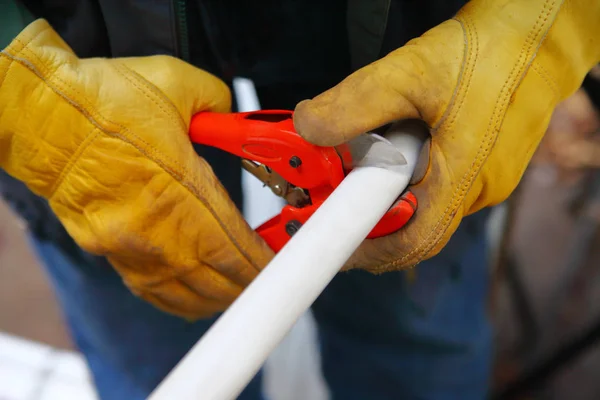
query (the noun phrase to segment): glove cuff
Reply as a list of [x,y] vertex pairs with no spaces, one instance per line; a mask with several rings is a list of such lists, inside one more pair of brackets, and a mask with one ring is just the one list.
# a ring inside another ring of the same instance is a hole
[[36,194],[46,198],[50,197],[62,173],[66,168],[72,155],[84,140],[88,132],[71,133],[69,123],[74,119],[67,116],[79,114],[78,110],[61,96],[59,88],[51,88],[47,81],[66,64],[74,65],[79,61],[70,48],[44,19],[38,19],[31,23],[17,35],[7,47],[0,52],[0,124],[0,167],[13,177],[25,183]]

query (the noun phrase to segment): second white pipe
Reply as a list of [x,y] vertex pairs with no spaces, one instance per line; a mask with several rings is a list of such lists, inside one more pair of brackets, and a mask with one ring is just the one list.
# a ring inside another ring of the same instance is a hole
[[[273,195],[272,191],[254,176],[244,169],[242,169],[242,174],[241,181],[243,192],[243,211],[245,219],[251,227],[256,228],[269,219],[277,214],[286,203],[282,198]],[[233,79],[232,85],[237,105],[237,111],[242,112],[256,111],[261,109],[255,86],[252,80],[241,77],[237,77]]]
[[386,137],[401,150],[407,161],[406,165],[389,168],[366,166],[355,168],[297,233],[170,373],[149,398],[153,400],[187,399],[224,400],[235,399],[261,367],[268,356],[285,336],[300,316],[307,310],[354,252],[385,213],[409,184],[422,144],[420,135],[398,132]]

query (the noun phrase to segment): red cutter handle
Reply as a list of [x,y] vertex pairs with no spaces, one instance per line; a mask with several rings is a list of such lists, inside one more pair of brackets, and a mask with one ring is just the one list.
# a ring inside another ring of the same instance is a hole
[[[280,214],[255,229],[276,253],[286,244],[289,239],[310,217],[344,178],[344,172],[340,156],[334,148],[317,146],[308,142],[295,132],[291,111],[279,110],[268,110],[251,112],[226,114],[209,112],[202,112],[193,116],[190,126],[190,137],[193,142],[200,144],[218,148],[246,159],[261,163],[273,169],[289,182],[310,191],[311,204],[301,208],[285,206]],[[371,232],[367,238],[379,237],[395,232],[407,223],[416,210],[416,199],[412,193],[406,193],[384,216]]]
[[[284,246],[293,235],[312,215],[322,203],[314,204],[300,209],[289,206],[285,206],[280,214],[274,217],[257,228],[256,230],[272,249],[277,252]],[[403,226],[407,223],[416,211],[417,201],[415,196],[410,192],[406,192],[399,200],[382,218],[369,234],[367,238],[371,239],[388,235],[399,230]]]
[[190,128],[190,137],[193,142],[218,148],[243,158],[261,163],[276,171],[285,179],[295,185],[309,190],[322,188],[331,191],[343,180],[344,174],[339,156],[334,148],[317,146],[308,142],[295,132],[291,111],[276,110],[226,114],[209,112],[199,113],[192,117]]

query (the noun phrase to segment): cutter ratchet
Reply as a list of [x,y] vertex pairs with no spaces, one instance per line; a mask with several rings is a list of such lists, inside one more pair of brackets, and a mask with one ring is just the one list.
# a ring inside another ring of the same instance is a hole
[[[193,116],[190,126],[190,137],[193,143],[214,147],[241,157],[243,168],[256,177],[272,190],[274,194],[286,200],[287,204],[278,215],[259,226],[256,231],[274,251],[278,252],[311,216],[341,182],[351,169],[353,153],[349,146],[321,147],[308,142],[296,133],[293,124],[293,112],[284,110],[264,110],[251,112],[227,113],[202,112]],[[407,223],[416,210],[417,202],[415,196],[407,191],[388,211],[366,238],[375,238],[395,232]]]

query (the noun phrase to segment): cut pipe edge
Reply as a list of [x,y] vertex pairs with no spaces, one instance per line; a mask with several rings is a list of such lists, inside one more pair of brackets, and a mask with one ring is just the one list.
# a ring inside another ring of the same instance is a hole
[[259,370],[269,355],[339,271],[382,217],[407,187],[414,171],[424,139],[423,132],[413,126],[405,132],[400,123],[385,135],[387,139],[402,152],[407,161],[405,165],[383,168],[366,165],[355,168],[273,259],[182,359],[150,396],[150,400],[190,399],[223,400],[235,399]]

